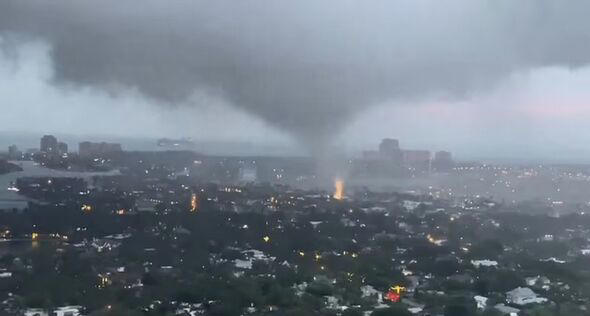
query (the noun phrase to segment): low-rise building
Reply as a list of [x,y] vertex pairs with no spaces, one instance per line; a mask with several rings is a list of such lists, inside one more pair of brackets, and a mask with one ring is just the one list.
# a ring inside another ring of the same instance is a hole
[[525,287],[518,287],[506,293],[506,298],[508,302],[513,304],[520,305],[525,305],[535,303],[542,303],[547,302],[547,299],[542,297],[538,297],[536,293],[529,288]]

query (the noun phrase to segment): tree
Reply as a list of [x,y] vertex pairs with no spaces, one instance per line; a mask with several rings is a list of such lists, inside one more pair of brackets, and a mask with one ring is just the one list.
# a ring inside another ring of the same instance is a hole
[[469,316],[473,315],[473,314],[467,306],[463,305],[450,305],[445,307],[444,311],[444,315],[447,316]]
[[497,259],[503,252],[504,247],[500,241],[488,239],[481,242],[473,246],[470,252],[470,256],[475,259],[479,258],[484,259]]
[[317,281],[312,283],[307,287],[306,291],[311,294],[318,296],[325,296],[332,295],[333,289],[331,285],[329,283],[321,281]]
[[400,306],[392,306],[392,307],[384,309],[379,309],[370,314],[372,315],[370,316],[409,316],[413,315],[404,307]]
[[490,309],[486,309],[482,314],[482,316],[502,316],[503,314],[499,311],[493,308],[488,308]]
[[340,315],[345,316],[362,316],[363,314],[362,310],[356,309],[351,308],[346,310]]
[[473,289],[477,295],[486,296],[489,294],[490,283],[488,280],[480,279],[482,280],[477,280],[473,285]]

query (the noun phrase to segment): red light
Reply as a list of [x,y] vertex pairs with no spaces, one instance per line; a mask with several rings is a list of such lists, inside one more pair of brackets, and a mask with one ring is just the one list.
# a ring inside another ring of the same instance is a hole
[[390,301],[395,303],[400,301],[401,295],[393,291],[389,291],[386,296],[386,299]]

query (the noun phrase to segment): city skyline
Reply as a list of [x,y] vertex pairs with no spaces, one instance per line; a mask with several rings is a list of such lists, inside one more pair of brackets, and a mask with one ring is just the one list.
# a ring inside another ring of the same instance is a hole
[[590,76],[590,1],[520,0],[43,0],[0,0],[0,315],[25,316],[590,316]]
[[[457,0],[445,5],[428,0],[414,3],[380,1],[371,5],[348,1],[303,2],[265,6],[260,1],[246,8],[222,1],[214,5],[176,0],[165,6],[149,1],[143,14],[136,14],[134,2],[127,0],[95,10],[86,4],[11,0],[0,3],[0,46],[0,92],[4,97],[1,131],[96,135],[107,133],[120,137],[189,137],[209,141],[248,141],[265,144],[285,144],[311,153],[333,145],[361,150],[378,142],[382,137],[398,137],[414,148],[439,146],[469,158],[500,158],[590,161],[589,129],[587,125],[590,75],[587,65],[587,21],[581,14],[588,4],[578,1],[563,5],[533,1],[489,3]],[[95,33],[102,34],[100,50],[86,51]],[[152,15],[167,23],[150,23]],[[76,26],[67,28],[55,27],[61,23]],[[274,17],[289,12],[280,22]],[[180,49],[168,49],[169,41]],[[225,14],[229,19],[216,19]]]

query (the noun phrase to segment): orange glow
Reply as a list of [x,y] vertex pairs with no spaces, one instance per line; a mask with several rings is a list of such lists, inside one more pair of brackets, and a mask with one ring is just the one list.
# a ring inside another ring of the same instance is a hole
[[342,200],[344,197],[344,181],[340,179],[336,179],[335,182],[335,191],[333,197],[334,199],[338,200]]
[[386,299],[392,302],[399,302],[401,299],[401,295],[406,289],[405,287],[398,285],[391,287],[386,295]]
[[86,213],[88,213],[92,212],[93,209],[91,205],[84,204],[83,206],[82,204],[81,210]]
[[432,236],[433,235],[428,234],[426,237],[429,242],[438,246],[441,246],[444,242],[446,240],[441,239],[437,239]]
[[194,192],[191,196],[191,206],[190,211],[193,212],[197,212],[198,210],[198,205],[199,203],[197,195]]
[[390,288],[390,290],[394,291],[398,294],[402,294],[400,293],[406,290],[406,288],[402,286],[397,285],[395,286]]

